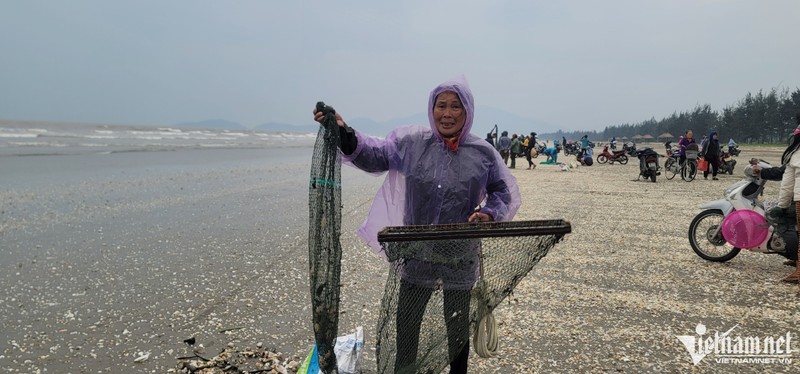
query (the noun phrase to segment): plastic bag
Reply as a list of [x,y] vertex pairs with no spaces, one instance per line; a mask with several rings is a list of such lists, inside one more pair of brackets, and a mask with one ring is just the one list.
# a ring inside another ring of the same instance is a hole
[[364,339],[363,330],[362,326],[358,326],[352,334],[337,337],[335,345],[333,350],[336,356],[338,370],[340,374],[353,374],[361,372],[362,354]]
[[701,158],[697,160],[697,169],[700,171],[704,171],[704,172],[708,170],[709,163],[705,159]]
[[[355,374],[361,372],[362,353],[364,341],[363,328],[358,325],[354,333],[337,337],[333,350],[337,360],[337,366],[339,374]],[[297,374],[319,374],[323,373],[320,369],[317,355],[316,344],[315,344],[298,370]]]

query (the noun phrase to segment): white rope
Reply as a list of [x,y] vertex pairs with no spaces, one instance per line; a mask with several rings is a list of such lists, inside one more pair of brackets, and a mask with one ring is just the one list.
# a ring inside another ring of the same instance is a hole
[[482,249],[479,253],[480,265],[480,278],[475,287],[478,297],[478,301],[477,314],[479,321],[475,328],[473,335],[473,348],[478,355],[483,358],[492,358],[496,353],[499,345],[497,333],[497,324],[492,312],[490,312],[488,307],[487,288],[487,283],[484,277],[483,258]]
[[[499,343],[497,333],[497,324],[493,315],[491,312],[485,313],[477,325],[473,337],[473,343],[475,351],[480,357],[485,358],[494,357],[497,351]],[[486,306],[482,305],[478,307],[484,312],[486,312]]]
[[[487,295],[486,296],[487,286],[485,279],[480,279],[477,283],[475,289],[477,295],[478,303],[476,312],[479,320],[473,333],[473,344],[475,352],[482,358],[489,358],[494,356],[498,348],[497,324],[493,314],[489,311]],[[481,278],[483,276],[481,266]]]

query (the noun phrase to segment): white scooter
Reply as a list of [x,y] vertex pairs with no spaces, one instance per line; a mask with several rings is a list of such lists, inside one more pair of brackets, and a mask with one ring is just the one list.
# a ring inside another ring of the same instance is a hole
[[[725,190],[723,199],[713,201],[701,206],[701,211],[692,221],[689,227],[688,236],[691,247],[697,255],[706,260],[717,262],[725,262],[737,256],[742,248],[734,247],[724,238],[722,230],[722,222],[725,217],[736,210],[751,210],[757,212],[760,216],[765,216],[765,210],[764,203],[759,200],[767,180],[752,176],[751,167],[747,167],[744,172],[747,179],[734,183]],[[761,243],[751,248],[743,248],[755,252],[770,254],[778,254],[789,258],[788,251],[796,251],[798,243],[797,232],[794,225],[789,225],[778,230],[772,225],[768,226],[769,233]],[[759,165],[763,168],[772,167],[767,163],[760,160]]]

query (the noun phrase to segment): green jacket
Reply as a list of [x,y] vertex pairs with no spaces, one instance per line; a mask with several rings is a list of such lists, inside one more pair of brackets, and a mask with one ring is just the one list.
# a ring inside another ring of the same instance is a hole
[[521,143],[518,137],[517,138],[513,138],[511,144],[511,149],[510,147],[511,152],[515,154],[519,154],[521,151]]

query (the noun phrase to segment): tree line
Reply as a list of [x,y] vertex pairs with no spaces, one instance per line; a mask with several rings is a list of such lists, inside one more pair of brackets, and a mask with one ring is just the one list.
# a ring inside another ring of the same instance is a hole
[[579,131],[565,132],[560,130],[556,133],[542,134],[543,139],[560,139],[565,136],[568,140],[576,140],[587,133],[591,139],[603,141],[615,137],[619,139],[623,137],[631,138],[636,135],[651,134],[654,138],[665,133],[671,134],[675,140],[687,130],[692,130],[698,139],[712,131],[718,131],[721,143],[732,137],[738,143],[784,143],[796,126],[795,115],[800,112],[800,89],[779,91],[774,88],[767,93],[760,91],[755,94],[749,93],[735,104],[724,108],[721,113],[714,110],[708,104],[696,106],[693,110],[676,113],[660,120],[653,118],[638,123],[607,126],[603,131]]

